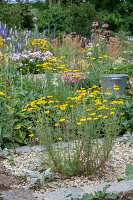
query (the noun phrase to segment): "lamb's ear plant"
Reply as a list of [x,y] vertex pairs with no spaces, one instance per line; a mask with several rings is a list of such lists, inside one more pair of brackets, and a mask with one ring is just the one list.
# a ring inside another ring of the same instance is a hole
[[58,176],[54,176],[51,172],[51,170],[50,172],[51,168],[49,168],[44,171],[45,172],[40,173],[36,171],[24,170],[23,171],[23,172],[25,175],[29,184],[27,187],[29,188],[36,184],[41,187],[45,189],[49,186],[50,187],[58,188],[58,186],[50,182],[53,181],[55,179],[59,178]]
[[125,173],[127,177],[125,177],[118,179],[118,182],[125,180],[133,180],[133,165],[131,164],[127,164],[126,167]]
[[95,192],[95,190],[93,195],[92,193],[83,195],[84,196],[80,199],[83,200],[95,200],[93,199],[101,200],[112,199],[116,199],[116,194],[113,193],[111,194],[106,195],[106,193],[107,189],[112,185],[109,184],[105,186],[102,191],[99,191]]
[[127,149],[129,146],[133,146],[133,132],[128,131],[124,136],[123,134],[123,139],[126,144]]

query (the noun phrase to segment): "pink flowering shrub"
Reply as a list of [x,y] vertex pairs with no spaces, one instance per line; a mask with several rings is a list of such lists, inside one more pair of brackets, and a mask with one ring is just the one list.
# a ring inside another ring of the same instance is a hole
[[73,89],[78,89],[82,87],[88,88],[86,87],[88,87],[87,78],[86,76],[76,73],[65,73],[67,74],[62,74],[61,77],[64,82],[66,85],[70,85],[72,88]]

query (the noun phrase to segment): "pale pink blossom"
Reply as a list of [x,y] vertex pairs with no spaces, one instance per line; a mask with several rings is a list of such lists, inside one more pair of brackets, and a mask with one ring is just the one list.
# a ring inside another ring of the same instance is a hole
[[98,22],[96,22],[94,21],[92,25],[93,26],[99,26]]
[[102,27],[105,28],[109,27],[109,25],[107,24],[103,24]]

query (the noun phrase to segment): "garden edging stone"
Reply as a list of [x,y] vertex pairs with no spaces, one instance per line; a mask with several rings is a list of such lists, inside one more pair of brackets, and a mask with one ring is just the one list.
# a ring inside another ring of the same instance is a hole
[[[133,193],[133,181],[131,180],[124,180],[126,181],[118,182],[107,182],[103,184],[92,185],[90,186],[86,186],[78,188],[74,188],[62,189],[52,192],[45,192],[44,194],[44,198],[45,196],[46,200],[71,200],[72,197],[74,199],[72,200],[77,200],[83,196],[83,194],[88,193],[94,193],[92,192],[101,190],[102,191],[104,186],[108,184],[112,185],[107,190],[107,194],[111,194],[114,193],[119,197],[126,195],[130,193]],[[67,195],[70,195],[71,193],[71,196],[67,197]]]

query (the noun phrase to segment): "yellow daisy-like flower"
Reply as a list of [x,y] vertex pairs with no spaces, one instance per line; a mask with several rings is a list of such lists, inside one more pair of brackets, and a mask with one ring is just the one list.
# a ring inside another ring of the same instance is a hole
[[61,110],[65,110],[66,109],[66,105],[61,105],[60,108]]
[[22,109],[21,111],[23,112],[27,110],[28,109]]
[[98,115],[98,117],[102,117],[102,115]]
[[81,122],[78,122],[77,125],[81,125]]
[[97,117],[92,120],[97,120],[98,118]]
[[51,112],[49,111],[45,111],[45,114],[49,114]]
[[8,106],[8,110],[11,110],[13,108],[9,107]]
[[121,116],[126,115],[124,113],[120,113]]
[[63,139],[61,137],[57,139],[60,141]]
[[62,122],[65,121],[65,118],[63,118],[58,121]]
[[21,125],[17,125],[17,128],[15,129],[20,129],[21,127]]
[[32,126],[30,126],[27,128],[28,130],[32,128]]
[[115,112],[110,112],[111,115],[115,114]]
[[54,96],[47,96],[47,98],[52,98]]
[[91,113],[88,115],[92,116],[96,115],[96,113]]
[[41,122],[39,121],[41,120],[37,120],[37,123]]
[[107,117],[108,116],[104,116],[103,119],[106,119]]
[[119,90],[119,88],[114,88],[114,90]]
[[4,92],[0,92],[0,95],[5,95],[5,93]]
[[112,93],[105,93],[105,95],[112,95]]
[[88,117],[87,119],[88,121],[92,120],[92,118]]
[[54,126],[59,126],[59,124],[55,124]]
[[83,118],[79,120],[82,122],[83,121],[87,121],[85,120],[87,119]]
[[31,134],[28,136],[32,138],[34,135],[35,134]]

